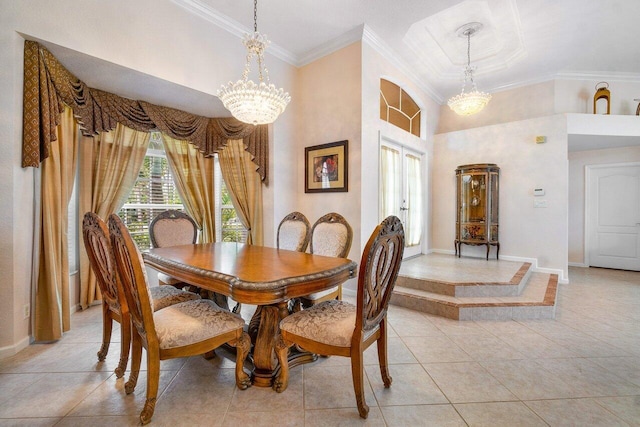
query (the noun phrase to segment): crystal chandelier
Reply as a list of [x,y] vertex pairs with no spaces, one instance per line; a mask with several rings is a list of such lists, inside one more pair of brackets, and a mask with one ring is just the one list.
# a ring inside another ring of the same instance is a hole
[[[256,125],[272,123],[285,109],[291,98],[282,88],[278,89],[270,82],[267,68],[263,65],[264,59],[264,51],[270,42],[265,34],[260,34],[257,29],[257,0],[254,0],[254,30],[253,34],[246,33],[242,41],[247,50],[246,63],[241,79],[234,83],[230,82],[219,89],[217,95],[224,105],[234,117],[243,122]],[[255,56],[257,60],[259,83],[255,83],[248,79],[251,61]]]
[[[483,25],[478,22],[473,22],[464,25],[457,30],[457,34],[461,37],[467,37],[468,44],[467,47],[467,57],[468,61],[464,71],[464,80],[461,93],[449,99],[448,105],[453,111],[459,115],[471,115],[480,112],[487,104],[491,98],[490,94],[478,91],[473,76],[474,69],[470,65],[470,38],[479,31]],[[465,92],[468,81],[471,86],[471,91]]]

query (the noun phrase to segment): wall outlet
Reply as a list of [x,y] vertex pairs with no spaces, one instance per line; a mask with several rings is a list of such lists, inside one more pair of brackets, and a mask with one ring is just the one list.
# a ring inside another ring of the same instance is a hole
[[23,313],[24,319],[28,319],[30,316],[30,306],[29,304],[25,304],[23,308]]
[[534,200],[534,208],[546,208],[547,206],[547,201],[545,200]]

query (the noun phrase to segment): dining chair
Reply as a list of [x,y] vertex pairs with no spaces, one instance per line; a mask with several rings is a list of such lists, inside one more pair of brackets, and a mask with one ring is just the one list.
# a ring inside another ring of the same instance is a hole
[[243,329],[245,322],[240,316],[218,307],[213,301],[206,299],[193,300],[174,305],[155,312],[152,309],[147,279],[142,258],[126,227],[117,215],[112,214],[109,219],[109,230],[118,274],[123,284],[124,291],[130,311],[132,330],[132,357],[130,377],[125,384],[125,391],[128,395],[134,392],[140,371],[142,348],[146,348],[147,362],[147,384],[145,405],[140,415],[140,420],[143,425],[150,421],[154,413],[159,384],[160,361],[170,359],[210,353],[216,348],[225,343],[236,348],[236,367],[235,372],[236,386],[243,391],[251,385],[250,379],[243,367],[251,345],[249,336]]
[[367,418],[369,409],[365,400],[364,389],[363,352],[376,341],[381,375],[386,389],[391,386],[392,379],[388,372],[387,349],[387,309],[400,266],[404,249],[404,229],[398,217],[390,216],[377,226],[364,248],[359,271],[356,306],[340,300],[330,300],[285,317],[280,323],[280,333],[276,336],[275,343],[276,354],[280,365],[280,371],[273,384],[274,391],[281,392],[287,388],[289,375],[288,358],[288,349],[294,344],[310,352],[322,355],[336,355],[350,358],[353,384],[360,417]]
[[[104,221],[96,214],[92,212],[86,212],[83,219],[83,239],[91,267],[94,272],[102,297],[103,325],[103,335],[101,347],[97,354],[99,361],[104,361],[109,349],[113,325],[113,320],[121,324],[121,350],[119,363],[115,370],[116,378],[123,377],[127,365],[131,340],[131,331],[129,310],[122,285],[117,275],[108,229]],[[159,310],[170,305],[201,298],[198,295],[171,287],[152,287],[150,292],[154,310]]]
[[[344,217],[337,213],[333,212],[325,215],[318,219],[314,224],[311,230],[310,237],[310,253],[318,255],[345,258],[348,254],[351,247],[353,235],[353,231],[350,225]],[[342,286],[341,284],[333,288],[315,293],[305,296],[300,299],[303,307],[308,307],[332,299],[342,299]]]
[[[152,247],[158,248],[196,243],[198,229],[194,220],[186,213],[176,210],[171,209],[162,212],[155,217],[151,222],[149,226],[149,236],[151,241]],[[178,288],[183,288],[189,284],[163,273],[158,273],[158,280],[160,285],[171,285]]]
[[310,224],[306,217],[302,213],[294,211],[283,218],[278,227],[277,234],[277,248],[301,252],[305,252],[309,243],[310,233],[309,235]]

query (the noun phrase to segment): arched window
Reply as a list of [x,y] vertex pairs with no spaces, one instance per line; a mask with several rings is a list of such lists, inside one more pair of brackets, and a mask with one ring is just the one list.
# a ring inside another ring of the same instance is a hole
[[401,88],[397,85],[385,79],[380,79],[380,118],[416,136],[420,137],[421,110],[415,101]]

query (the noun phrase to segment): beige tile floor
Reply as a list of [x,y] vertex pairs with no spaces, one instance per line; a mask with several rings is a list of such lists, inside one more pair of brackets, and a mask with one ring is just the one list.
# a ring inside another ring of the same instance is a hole
[[[390,307],[389,355],[394,382],[390,389],[384,389],[376,363],[375,346],[366,353],[366,399],[371,408],[368,420],[359,420],[353,395],[348,358],[333,357],[292,369],[290,386],[282,395],[256,386],[242,392],[233,386],[233,363],[223,350],[211,362],[199,357],[167,361],[162,364],[160,391],[152,426],[348,426],[353,425],[394,426],[640,426],[640,273],[596,269],[570,268],[570,284],[559,286],[559,304],[556,320],[514,321],[453,321],[397,307]],[[135,395],[125,396],[122,379],[117,380],[113,373],[118,357],[118,346],[113,346],[105,363],[96,362],[101,333],[100,307],[73,314],[72,329],[59,343],[31,345],[16,356],[0,361],[0,426],[136,426],[145,395],[146,376],[142,373]]]

